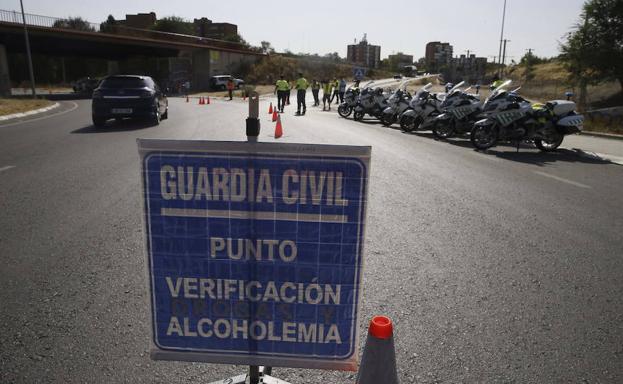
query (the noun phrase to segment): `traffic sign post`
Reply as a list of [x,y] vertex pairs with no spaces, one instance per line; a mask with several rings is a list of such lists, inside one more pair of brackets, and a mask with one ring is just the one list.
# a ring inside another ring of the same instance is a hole
[[359,81],[363,79],[365,75],[366,71],[366,69],[365,68],[357,67],[353,67],[353,75],[355,79]]
[[[182,141],[138,139],[141,161],[146,233],[147,268],[152,325],[151,357],[156,359],[251,365],[251,376],[259,376],[258,366],[356,370],[358,346],[358,306],[361,295],[362,258],[370,147],[242,142]],[[265,382],[269,382],[269,368],[264,370]]]

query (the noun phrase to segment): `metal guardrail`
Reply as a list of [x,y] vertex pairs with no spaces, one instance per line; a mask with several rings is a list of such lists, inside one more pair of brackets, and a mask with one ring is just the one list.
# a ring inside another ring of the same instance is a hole
[[[24,14],[27,25],[44,27],[55,28],[62,28],[59,24],[69,19],[67,19],[26,13]],[[22,16],[21,12],[17,11],[0,10],[0,22],[6,22],[22,24]],[[100,24],[92,23],[85,21],[85,24],[90,27],[94,31],[100,31]]]
[[[104,23],[100,24],[88,22],[85,19],[84,26],[88,27],[90,32],[101,32],[126,36],[140,37],[173,41],[208,45],[226,49],[239,50],[248,50],[248,48],[239,43],[232,42],[214,39],[198,36],[158,31],[146,29],[133,28],[118,24],[106,26],[106,30],[102,31],[102,25],[107,25]],[[65,29],[76,29],[66,24],[69,18],[61,18],[39,15],[25,13],[26,24],[32,26]],[[16,11],[0,10],[0,22],[4,22],[22,24],[22,12]]]

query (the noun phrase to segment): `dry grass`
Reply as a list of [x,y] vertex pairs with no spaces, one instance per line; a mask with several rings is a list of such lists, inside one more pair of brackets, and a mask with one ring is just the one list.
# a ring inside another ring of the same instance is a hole
[[623,118],[620,117],[616,118],[603,118],[595,117],[585,119],[584,128],[587,131],[618,134],[623,135]]
[[9,115],[11,114],[24,112],[32,110],[46,107],[52,105],[51,101],[43,99],[10,99],[2,98],[0,101],[0,116]]

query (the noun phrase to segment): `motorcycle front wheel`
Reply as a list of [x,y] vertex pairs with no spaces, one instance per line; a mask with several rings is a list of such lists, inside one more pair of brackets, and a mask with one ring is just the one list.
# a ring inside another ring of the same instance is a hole
[[415,119],[414,117],[409,115],[404,115],[400,120],[400,125],[401,129],[405,132],[412,132],[415,128]]
[[540,150],[544,152],[550,152],[555,151],[562,143],[565,136],[557,132],[551,135],[546,139],[535,139],[534,142],[536,147]]
[[432,132],[436,138],[444,140],[450,138],[454,135],[456,122],[453,119],[446,124],[438,123],[433,126]]
[[382,114],[381,118],[380,119],[383,125],[388,127],[395,123],[396,121],[396,116],[392,114],[393,115]]
[[493,125],[479,125],[474,127],[471,133],[470,138],[472,144],[476,149],[480,150],[484,150],[488,149],[492,147],[496,144],[497,140],[497,134],[495,129]]
[[362,111],[355,111],[353,116],[355,121],[362,121],[365,115],[366,114]]
[[341,117],[346,118],[352,113],[352,108],[345,104],[340,104],[338,107],[338,113]]

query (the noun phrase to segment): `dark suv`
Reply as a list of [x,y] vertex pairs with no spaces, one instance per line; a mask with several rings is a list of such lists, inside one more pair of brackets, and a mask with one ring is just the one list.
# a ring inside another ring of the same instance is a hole
[[127,117],[132,118],[143,118],[150,119],[153,124],[158,125],[160,120],[168,118],[168,101],[165,95],[151,77],[147,76],[123,75],[105,77],[93,93],[92,100],[92,117],[94,126],[102,126],[110,118],[122,119]]

